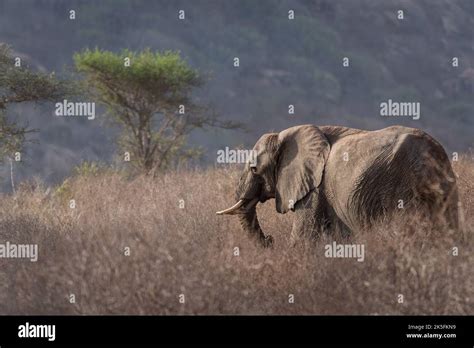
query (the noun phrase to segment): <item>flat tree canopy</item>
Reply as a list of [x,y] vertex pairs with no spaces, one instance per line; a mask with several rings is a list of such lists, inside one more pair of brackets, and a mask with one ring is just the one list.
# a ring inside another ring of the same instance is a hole
[[140,170],[150,174],[186,159],[198,155],[197,149],[186,148],[186,136],[196,128],[214,127],[229,128],[237,128],[241,125],[230,122],[222,122],[210,108],[195,103],[192,98],[192,91],[203,85],[203,80],[197,71],[189,66],[180,56],[179,52],[168,51],[162,52],[153,52],[149,49],[139,52],[124,50],[118,53],[97,49],[83,51],[74,55],[76,69],[85,75],[85,82],[88,88],[93,87],[96,98],[107,107],[107,115],[121,127],[122,133],[119,144],[124,154],[129,153],[131,163]]

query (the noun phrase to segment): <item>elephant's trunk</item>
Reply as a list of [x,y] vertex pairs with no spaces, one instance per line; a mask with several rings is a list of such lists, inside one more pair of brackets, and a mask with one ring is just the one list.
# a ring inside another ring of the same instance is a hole
[[227,209],[219,211],[215,214],[222,215],[237,215],[243,230],[247,232],[251,237],[253,239],[257,240],[262,246],[267,247],[271,246],[273,241],[272,236],[265,236],[260,227],[256,212],[256,206],[260,200],[263,183],[260,179],[253,175],[248,167],[240,179],[239,185],[236,191],[236,197],[237,203]]
[[245,213],[238,215],[239,220],[242,227],[251,237],[253,239],[257,240],[262,246],[267,247],[272,246],[273,242],[273,238],[270,236],[265,236],[260,226],[256,212],[256,204],[246,209]]
[[249,201],[244,200],[240,200],[233,206],[229,208],[222,211],[217,212],[218,215],[228,214],[233,215],[237,215],[243,230],[247,232],[251,237],[253,239],[257,240],[262,246],[267,247],[272,246],[273,242],[273,238],[270,236],[265,236],[259,224],[256,212],[256,206],[258,202],[258,199],[254,199]]

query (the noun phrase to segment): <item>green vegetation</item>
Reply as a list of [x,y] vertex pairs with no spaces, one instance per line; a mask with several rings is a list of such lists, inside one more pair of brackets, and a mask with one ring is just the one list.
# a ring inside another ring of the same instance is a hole
[[29,102],[46,102],[56,101],[73,91],[67,81],[55,79],[54,73],[50,74],[39,72],[33,72],[18,58],[13,57],[9,47],[5,45],[0,45],[0,161],[7,156],[13,156],[13,152],[20,151],[24,143],[26,134],[35,131],[21,125],[17,122],[8,120],[6,111],[8,107],[13,104]]
[[148,49],[141,52],[134,52],[127,50],[117,53],[96,49],[75,54],[74,59],[77,70],[85,75],[85,81],[87,85],[94,88],[94,97],[107,107],[107,115],[121,128],[122,133],[118,143],[125,158],[139,170],[148,174],[167,168],[171,165],[199,155],[198,149],[186,147],[186,136],[195,129],[209,127],[236,128],[239,124],[220,121],[211,109],[195,103],[191,96],[191,91],[203,85],[203,80],[198,71],[190,67],[180,56],[178,52],[167,51],[163,52],[153,52]]

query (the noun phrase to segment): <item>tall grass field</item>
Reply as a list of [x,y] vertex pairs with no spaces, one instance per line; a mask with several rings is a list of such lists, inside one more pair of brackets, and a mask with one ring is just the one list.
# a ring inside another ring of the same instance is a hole
[[263,231],[274,236],[274,248],[262,249],[246,236],[234,216],[216,216],[214,212],[234,204],[234,189],[239,177],[239,169],[221,167],[204,170],[183,170],[160,175],[156,178],[144,177],[128,178],[119,173],[108,170],[73,175],[60,186],[49,188],[37,182],[24,183],[18,186],[15,194],[3,194],[0,198],[0,243],[38,244],[38,260],[0,258],[0,314],[304,314],[474,314],[474,247],[472,235],[474,231],[474,160],[465,157],[454,163],[462,206],[462,231],[434,231],[417,218],[389,221],[370,230],[354,233],[344,242],[364,244],[365,258],[361,263],[353,258],[329,258],[325,256],[325,245],[340,240],[340,236],[322,235],[317,241],[305,240],[293,247],[289,243],[293,214],[278,215],[272,200],[258,206],[258,214]]

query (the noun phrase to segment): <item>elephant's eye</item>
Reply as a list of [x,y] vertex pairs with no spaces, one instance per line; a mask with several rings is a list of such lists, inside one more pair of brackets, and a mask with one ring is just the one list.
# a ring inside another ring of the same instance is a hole
[[257,172],[257,168],[255,167],[250,167],[250,168],[252,172],[252,173],[256,174]]

